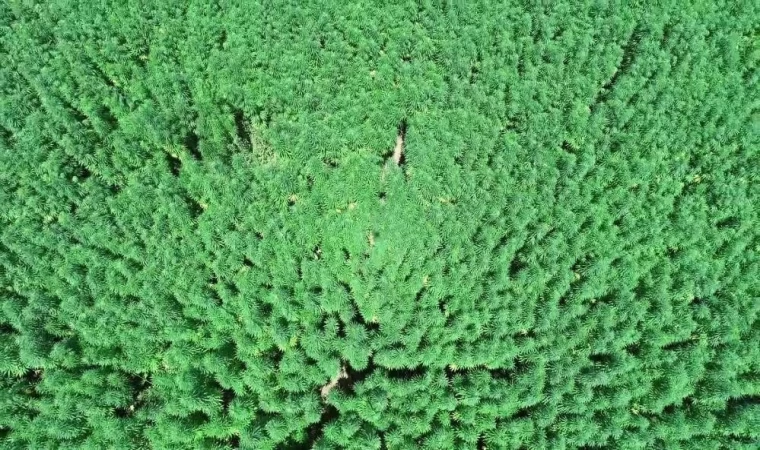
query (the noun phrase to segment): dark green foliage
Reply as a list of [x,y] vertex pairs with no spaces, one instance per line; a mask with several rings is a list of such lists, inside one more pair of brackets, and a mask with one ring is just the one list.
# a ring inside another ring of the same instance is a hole
[[[760,11],[755,1],[668,2],[655,8],[608,2],[549,2],[546,7],[499,2],[304,2],[273,5],[253,2],[42,2],[14,0],[0,4],[0,442],[3,448],[318,449],[758,448],[760,440],[760,108]],[[398,130],[405,131],[402,165],[391,161]]]

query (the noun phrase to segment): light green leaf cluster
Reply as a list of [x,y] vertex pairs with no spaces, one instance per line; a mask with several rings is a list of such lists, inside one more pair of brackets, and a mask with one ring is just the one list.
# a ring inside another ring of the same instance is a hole
[[325,449],[757,448],[760,437],[760,74],[760,11],[754,2],[662,2],[656,6],[600,1],[516,2],[474,1],[256,3],[252,2],[47,2],[10,0],[0,8],[0,448]]

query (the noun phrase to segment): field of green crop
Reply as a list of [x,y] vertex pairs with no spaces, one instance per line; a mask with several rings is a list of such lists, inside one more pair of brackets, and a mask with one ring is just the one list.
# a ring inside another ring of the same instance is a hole
[[8,0],[0,2],[0,449],[389,449],[760,449],[760,3],[752,1],[371,1],[339,2]]

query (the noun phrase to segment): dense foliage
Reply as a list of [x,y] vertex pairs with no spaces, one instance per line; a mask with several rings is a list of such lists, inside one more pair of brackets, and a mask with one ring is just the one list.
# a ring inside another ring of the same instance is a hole
[[[760,3],[749,1],[658,2],[658,7],[604,1],[530,2],[466,1],[373,2],[37,1],[0,1],[0,444],[1,448],[327,449],[754,448],[760,443],[760,30]],[[391,157],[400,132],[405,146],[398,165]]]

